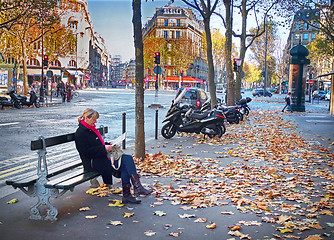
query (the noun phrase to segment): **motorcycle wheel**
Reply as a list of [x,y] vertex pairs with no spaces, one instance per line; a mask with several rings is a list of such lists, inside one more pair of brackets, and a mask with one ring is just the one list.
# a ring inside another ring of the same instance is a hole
[[176,128],[173,124],[169,122],[169,123],[166,124],[162,127],[161,132],[162,136],[167,139],[169,139],[173,137],[176,133]]
[[20,102],[16,101],[15,100],[13,104],[15,108],[20,109],[21,109],[22,106]]
[[222,133],[225,133],[226,129],[224,125],[221,126],[223,127],[218,126],[217,125],[215,129],[213,129],[215,132],[215,134],[208,134],[209,138],[214,138],[216,135],[218,138],[222,138],[220,137],[224,134]]
[[239,121],[243,121],[243,114],[239,113],[241,112],[236,112],[236,114],[239,119]]
[[40,103],[37,99],[34,104],[36,108],[39,108],[40,107]]
[[247,117],[249,114],[249,110],[246,108],[244,108],[245,114]]

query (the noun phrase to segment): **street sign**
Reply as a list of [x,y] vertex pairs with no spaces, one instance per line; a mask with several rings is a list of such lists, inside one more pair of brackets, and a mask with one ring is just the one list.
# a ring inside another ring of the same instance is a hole
[[155,66],[154,69],[154,73],[157,74],[161,74],[162,72],[162,68],[159,66]]
[[48,70],[46,74],[47,76],[47,77],[51,78],[53,76],[53,72],[50,70]]
[[311,78],[309,81],[310,86],[311,85],[313,85],[313,80]]
[[75,76],[78,76],[78,71],[76,71],[75,74]]

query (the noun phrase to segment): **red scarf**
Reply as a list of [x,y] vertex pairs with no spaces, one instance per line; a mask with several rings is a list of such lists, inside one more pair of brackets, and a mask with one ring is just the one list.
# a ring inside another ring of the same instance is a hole
[[87,128],[93,131],[99,138],[103,145],[105,145],[104,141],[99,131],[96,129],[95,124],[93,125],[95,126],[91,126],[88,124],[83,120],[82,120],[79,122]]

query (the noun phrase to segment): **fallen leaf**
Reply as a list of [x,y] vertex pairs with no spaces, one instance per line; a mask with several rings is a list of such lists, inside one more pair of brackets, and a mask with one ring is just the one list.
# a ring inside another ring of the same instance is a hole
[[109,224],[112,225],[116,226],[118,225],[122,225],[124,224],[120,221],[110,221]]
[[89,211],[91,209],[88,207],[83,207],[78,210],[80,211]]
[[210,224],[212,225],[206,225],[207,230],[208,229],[212,229],[216,228],[216,224],[214,223]]
[[85,216],[86,219],[93,219],[97,217],[97,215],[92,215],[88,216]]
[[7,204],[11,204],[19,202],[18,201],[18,199],[13,199],[9,201],[8,200]]
[[143,233],[147,236],[153,236],[157,233],[152,231],[152,230],[147,230],[147,231]]
[[182,214],[184,215],[178,214],[180,218],[192,218],[196,217],[195,214]]
[[159,216],[164,216],[167,214],[165,212],[161,211],[156,211],[152,214]]
[[175,237],[179,237],[181,233],[182,232],[177,232],[179,233],[169,233],[169,235]]
[[133,214],[135,213],[128,213],[124,212],[124,214],[123,212],[124,218],[129,218],[135,215]]
[[164,228],[167,230],[173,226],[170,224],[166,224],[165,223]]
[[111,203],[107,206],[114,207],[122,207],[125,205],[121,203],[121,200],[113,200],[114,203],[113,204]]
[[332,212],[329,210],[324,210],[320,212],[320,214],[325,215],[325,214],[328,215],[333,216],[333,212]]
[[309,236],[303,240],[318,240],[325,239],[323,238],[318,235],[313,235]]
[[233,231],[234,231],[238,230],[242,228],[240,225],[235,225],[237,226],[229,226],[228,228],[232,230]]
[[197,219],[193,222],[198,222],[203,223],[207,222],[207,219],[205,218],[199,218]]
[[231,212],[221,212],[221,214],[231,215],[235,214],[234,213],[230,211]]

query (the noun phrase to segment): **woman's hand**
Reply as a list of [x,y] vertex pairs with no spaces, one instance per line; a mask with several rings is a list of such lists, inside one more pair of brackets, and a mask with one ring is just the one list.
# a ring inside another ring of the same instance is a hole
[[111,150],[113,147],[113,145],[105,145],[106,152],[107,151],[111,151]]

